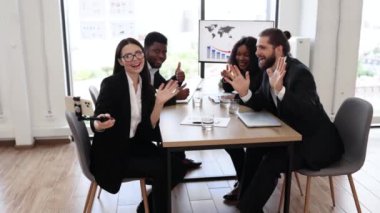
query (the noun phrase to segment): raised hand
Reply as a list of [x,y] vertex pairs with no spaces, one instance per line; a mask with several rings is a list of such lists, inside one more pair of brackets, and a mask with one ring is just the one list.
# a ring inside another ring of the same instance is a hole
[[241,97],[246,95],[248,92],[250,81],[249,72],[247,71],[245,72],[245,76],[242,75],[239,69],[236,65],[228,65],[228,67],[225,73],[224,80],[228,83],[238,92]]
[[227,68],[223,70],[220,74],[223,78],[229,78],[231,81],[234,77],[234,75],[232,71],[231,73],[231,68],[229,68],[233,65],[227,64],[226,67]]
[[182,100],[186,99],[189,95],[189,89],[187,88],[185,88],[187,84],[185,82],[185,84],[180,87],[179,86],[179,91],[177,95],[176,94],[176,99],[178,100]]
[[280,57],[277,62],[277,65],[275,70],[274,71],[270,68],[269,67],[266,71],[268,75],[269,79],[270,86],[277,92],[280,92],[283,86],[283,80],[285,76],[286,72],[285,67],[286,69],[286,66],[285,57]]
[[221,76],[224,78],[225,77],[227,77],[231,79],[229,75],[230,74],[229,65],[230,64],[227,64],[225,69],[221,72]]
[[181,62],[178,62],[178,64],[175,72],[176,78],[180,85],[185,79],[185,74],[183,70],[181,70]]
[[171,80],[165,85],[166,84],[161,84],[157,90],[156,95],[156,102],[163,105],[165,103],[179,93],[180,89],[178,86],[178,82],[176,81]]

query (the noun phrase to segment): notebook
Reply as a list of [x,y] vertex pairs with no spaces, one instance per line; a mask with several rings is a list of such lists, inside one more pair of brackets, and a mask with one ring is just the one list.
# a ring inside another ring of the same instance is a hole
[[264,111],[256,112],[251,111],[249,112],[242,112],[238,113],[238,116],[244,124],[248,127],[270,127],[281,126],[281,123],[278,118],[269,113]]

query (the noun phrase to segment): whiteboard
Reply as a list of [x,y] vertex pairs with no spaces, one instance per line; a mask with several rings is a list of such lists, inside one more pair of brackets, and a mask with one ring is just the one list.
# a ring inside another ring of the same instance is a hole
[[227,62],[234,44],[244,36],[252,36],[256,38],[258,37],[259,33],[265,29],[274,27],[274,21],[254,21],[220,20],[199,20],[199,62],[219,62],[223,63]]

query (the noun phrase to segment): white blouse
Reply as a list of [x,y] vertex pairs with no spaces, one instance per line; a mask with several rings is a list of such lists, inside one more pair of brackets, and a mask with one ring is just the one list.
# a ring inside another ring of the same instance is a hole
[[133,82],[132,80],[127,73],[126,73],[128,80],[130,94],[131,114],[130,132],[129,137],[132,138],[134,137],[137,129],[138,124],[141,122],[142,114],[142,109],[141,111],[142,105],[141,100],[142,80],[140,76],[139,77],[139,81],[136,93],[133,86]]

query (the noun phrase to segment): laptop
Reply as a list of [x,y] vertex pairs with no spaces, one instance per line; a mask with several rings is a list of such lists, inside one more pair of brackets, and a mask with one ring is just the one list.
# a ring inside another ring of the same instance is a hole
[[176,100],[176,103],[179,104],[185,104],[190,103],[188,102],[192,99],[192,95],[193,96],[195,91],[191,89],[190,90],[189,94],[187,98],[182,100]]
[[176,103],[179,104],[185,104],[189,103],[189,102],[194,94],[194,92],[201,89],[201,86],[202,80],[198,78],[194,78],[196,79],[191,79],[186,82],[187,83],[186,87],[189,88],[190,92],[188,97],[186,99],[182,100],[176,100]]
[[242,112],[238,113],[238,116],[241,121],[248,127],[272,127],[281,126],[281,124],[280,120],[273,115],[269,113],[264,111],[256,112],[251,111],[249,112]]

